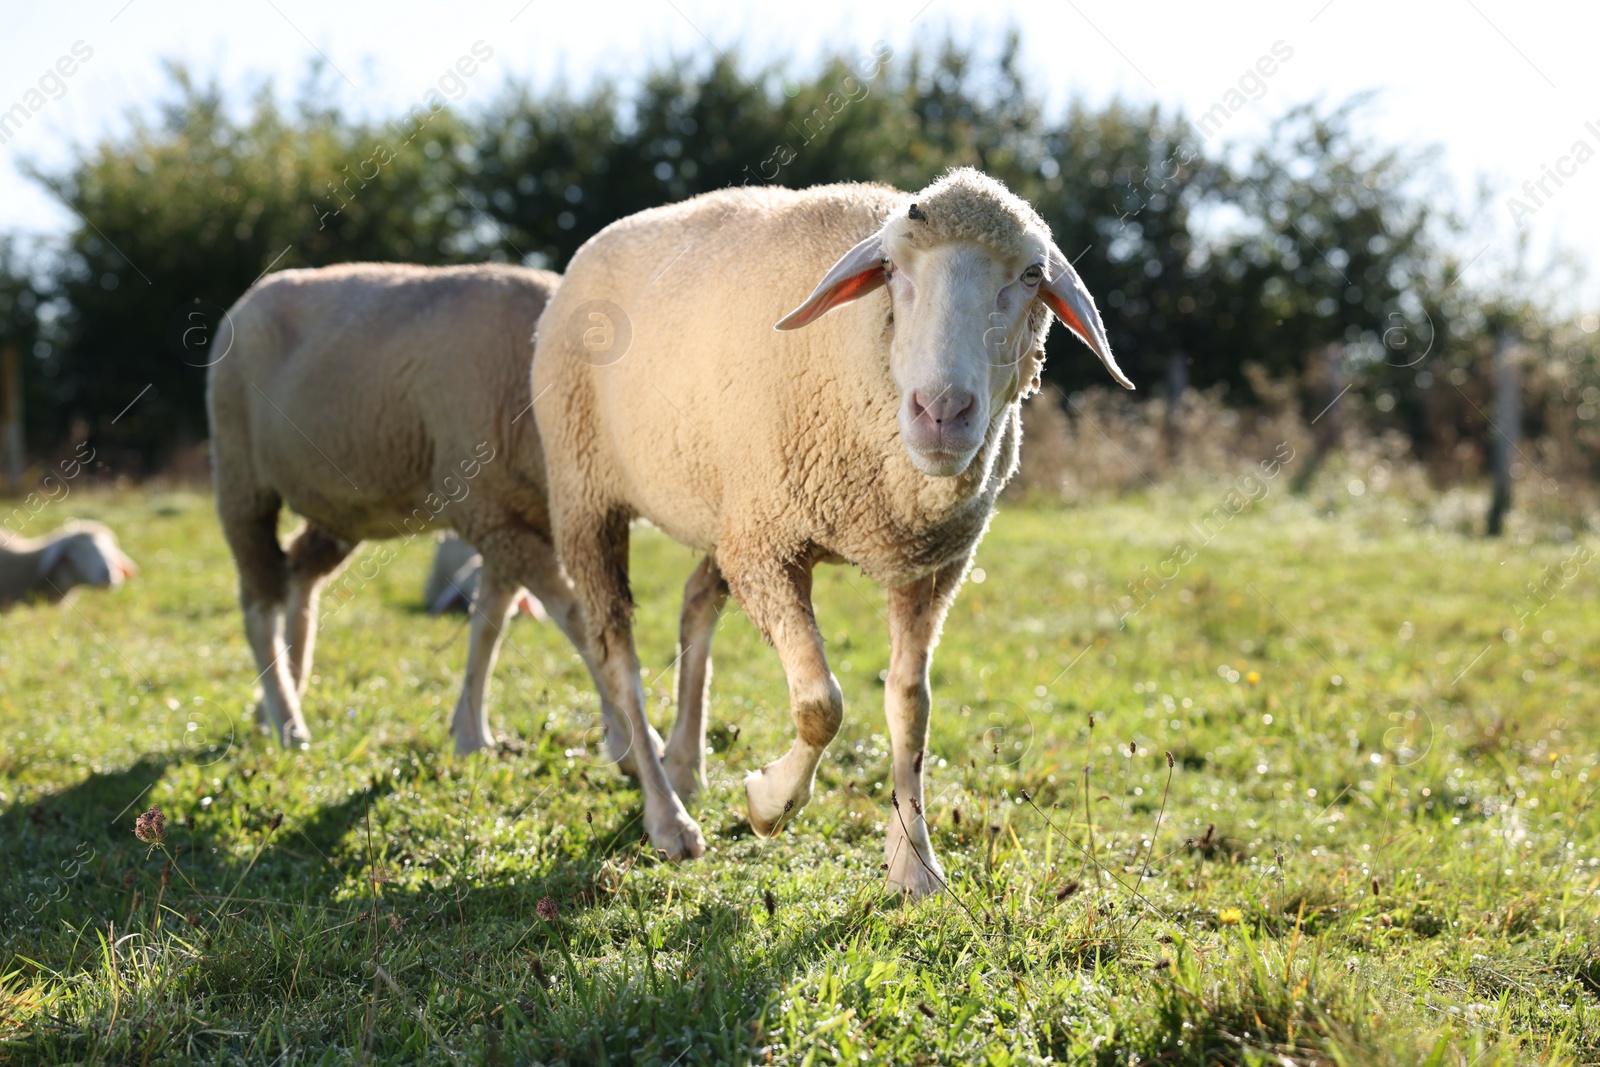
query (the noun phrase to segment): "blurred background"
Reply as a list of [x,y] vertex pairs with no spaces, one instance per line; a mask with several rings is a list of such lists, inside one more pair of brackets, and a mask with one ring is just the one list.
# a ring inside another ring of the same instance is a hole
[[1029,403],[1024,469],[1016,493],[1070,499],[1236,475],[1287,442],[1312,461],[1297,465],[1296,487],[1332,509],[1379,496],[1429,522],[1522,538],[1573,538],[1600,508],[1600,75],[1586,51],[1600,36],[1600,11],[1484,1],[1406,7],[1342,0],[1214,6],[913,2],[858,9],[826,1],[778,11],[678,0],[580,6],[516,0],[470,6],[253,0],[226,8],[146,0],[107,0],[9,15],[0,61],[0,486],[25,500],[75,456],[94,455],[89,479],[205,477],[204,370],[220,313],[264,272],[354,260],[508,261],[558,269],[600,227],[637,210],[727,186],[873,180],[915,190],[954,164],[982,167],[1035,204],[1099,301],[1118,357],[1140,391],[1106,389],[1098,364],[1060,330],[1052,332],[1046,389]]

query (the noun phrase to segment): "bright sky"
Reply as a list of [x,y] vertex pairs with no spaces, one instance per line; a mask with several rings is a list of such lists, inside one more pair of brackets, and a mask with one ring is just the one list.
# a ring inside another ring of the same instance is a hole
[[[738,5],[710,0],[627,0],[597,3],[545,0],[442,4],[408,0],[231,0],[226,5],[172,0],[92,0],[11,10],[0,44],[0,110],[43,103],[0,150],[0,231],[61,232],[73,223],[70,211],[18,173],[18,161],[58,164],[67,146],[123,127],[127,113],[160,98],[166,87],[162,61],[174,58],[241,91],[269,80],[289,96],[319,51],[339,72],[328,81],[348,112],[389,115],[415,102],[478,40],[494,53],[467,85],[461,108],[489,99],[506,75],[582,87],[599,75],[630,80],[652,60],[736,47],[751,66],[789,55],[802,67],[826,49],[869,49],[880,39],[900,53],[951,30],[958,40],[994,44],[1007,24],[1019,26],[1036,87],[1055,108],[1077,95],[1101,102],[1113,95],[1183,107],[1194,117],[1214,106],[1278,42],[1293,52],[1255,92],[1261,97],[1228,118],[1217,139],[1249,138],[1288,106],[1317,97],[1335,102],[1364,89],[1383,91],[1370,120],[1373,133],[1391,144],[1442,145],[1440,165],[1466,205],[1480,177],[1499,189],[1468,255],[1483,250],[1469,276],[1486,284],[1525,235],[1535,263],[1545,262],[1555,241],[1581,259],[1590,271],[1579,292],[1559,294],[1568,306],[1600,307],[1600,62],[1600,4],[1525,0],[1284,0],[1219,4],[1106,0],[896,0],[875,4],[812,0],[799,4]],[[1506,197],[1544,176],[1545,189],[1514,222]],[[57,85],[46,73],[77,45],[93,53]],[[1558,188],[1545,166],[1567,172]]]

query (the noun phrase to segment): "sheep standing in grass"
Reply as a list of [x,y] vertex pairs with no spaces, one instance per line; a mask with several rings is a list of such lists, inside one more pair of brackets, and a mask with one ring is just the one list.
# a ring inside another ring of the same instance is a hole
[[[1020,400],[1037,386],[1051,311],[1094,351],[1117,381],[1131,388],[1111,354],[1095,304],[1035,211],[993,179],[963,168],[912,197],[878,185],[722,191],[622,219],[580,248],[537,331],[534,381],[557,550],[576,587],[600,686],[634,737],[646,729],[627,578],[629,521],[640,516],[706,555],[685,607],[684,648],[706,649],[726,589],[776,648],[788,679],[797,737],[789,753],[746,779],[749,819],[758,834],[772,834],[808,802],[818,759],[843,720],[842,693],[829,669],[810,601],[812,568],[820,562],[851,563],[886,586],[892,650],[886,689],[895,799],[886,848],[890,884],[916,894],[942,883],[922,810],[931,652],[1001,489],[1018,462]],[[705,842],[651,751],[639,749],[646,826],[656,846],[675,858],[699,855]],[[597,360],[584,348],[587,319],[606,305],[625,318],[632,345],[620,358]],[[703,721],[676,728],[665,751],[666,767],[696,766],[703,757]]]
[[[479,584],[483,563],[481,554],[471,545],[452,534],[447,534],[439,540],[429,574],[424,584],[423,603],[430,614],[439,615],[451,612],[470,612]],[[542,607],[535,598],[523,591],[517,599],[516,608],[537,619],[546,618]]]
[[53,603],[63,600],[72,589],[80,585],[115,589],[138,570],[120,548],[116,536],[109,528],[97,522],[75,521],[48,535],[35,539],[13,538],[0,543],[0,610],[31,598]]
[[[550,272],[492,266],[434,269],[380,263],[280,272],[259,282],[234,305],[218,334],[208,393],[218,509],[237,566],[246,632],[264,685],[258,716],[287,746],[310,741],[300,705],[310,676],[320,587],[362,540],[415,536],[432,527],[451,527],[479,549],[485,560],[473,613],[465,681],[450,724],[458,754],[493,746],[484,694],[505,625],[521,586],[532,591],[587,658],[570,587],[554,557],[549,532],[543,457],[529,396],[530,332],[560,279]],[[308,520],[286,551],[278,540],[279,513],[285,503]]]

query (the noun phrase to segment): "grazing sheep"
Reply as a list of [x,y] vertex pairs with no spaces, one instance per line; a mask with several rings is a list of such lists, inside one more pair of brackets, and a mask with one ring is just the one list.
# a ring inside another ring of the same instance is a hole
[[[451,612],[469,612],[477,592],[483,559],[474,547],[452,534],[446,534],[438,543],[433,563],[425,583],[423,601],[430,615],[439,615]],[[515,603],[518,609],[538,620],[546,617],[539,602],[524,590],[520,590]]]
[[[1033,209],[979,171],[962,168],[913,197],[876,184],[725,190],[624,218],[580,248],[536,333],[536,411],[548,462],[551,512],[558,555],[575,583],[599,682],[633,735],[646,727],[627,576],[629,522],[639,516],[707,556],[685,601],[684,648],[705,649],[727,589],[777,650],[786,673],[797,737],[789,753],[746,779],[749,820],[758,834],[772,834],[809,800],[817,761],[843,720],[842,693],[828,667],[811,603],[811,572],[816,563],[851,563],[887,587],[891,656],[886,691],[895,788],[886,849],[890,884],[917,894],[943,884],[922,811],[931,652],[1003,485],[1015,470],[1020,439],[1019,401],[1037,387],[1051,312],[1096,353],[1116,380],[1132,388],[1114,362],[1095,303]],[[675,858],[699,855],[705,844],[662,767],[642,749],[645,824],[656,846]],[[608,304],[625,316],[631,347],[619,359],[595,360],[585,351],[581,311]],[[665,753],[666,767],[696,765],[703,757],[703,722],[675,728]]]
[[[493,746],[485,699],[486,686],[519,586],[532,590],[587,660],[569,582],[561,572],[550,542],[542,449],[530,408],[531,330],[560,278],[548,272],[493,265],[438,269],[386,264],[354,264],[321,269],[284,271],[258,282],[233,306],[218,334],[208,393],[219,517],[237,564],[245,628],[264,687],[257,717],[287,745],[310,741],[300,706],[311,671],[319,589],[362,540],[415,536],[430,528],[449,527],[481,550],[486,561],[472,616],[465,681],[450,724],[458,754]],[[308,520],[285,552],[276,531],[284,503]],[[633,763],[624,752],[617,761],[627,771]]]
[[476,594],[482,558],[475,548],[452,534],[447,534],[439,540],[432,566],[424,587],[423,601],[430,614],[439,615],[447,612],[468,610]]
[[96,522],[74,520],[51,534],[35,539],[12,538],[0,544],[0,610],[25,600],[38,599],[53,603],[63,600],[71,589],[80,585],[114,589],[138,572],[136,566],[120,549],[116,536],[108,527]]

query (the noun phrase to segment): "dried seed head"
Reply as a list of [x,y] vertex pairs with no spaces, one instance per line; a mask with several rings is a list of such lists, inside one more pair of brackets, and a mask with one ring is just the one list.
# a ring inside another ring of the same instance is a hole
[[1095,726],[1095,715],[1092,711],[1088,717],[1088,724],[1091,729]]
[[933,1008],[924,1002],[920,1001],[917,1004],[918,1011],[931,1020],[935,1020],[939,1017]]
[[185,920],[188,925],[192,927],[198,926],[201,918],[198,912],[192,910],[185,913]]
[[774,917],[777,909],[777,901],[773,891],[769,888],[763,892],[763,902],[769,917]]
[[592,825],[593,819],[593,814],[591,810],[585,812],[585,817],[586,823]]
[[1172,962],[1170,958],[1164,957],[1152,965],[1152,969],[1157,971],[1164,970],[1171,966]]
[[554,923],[558,915],[557,905],[553,898],[544,895],[536,904],[536,913],[540,918],[549,923]]
[[1374,876],[1371,881],[1371,891],[1374,896],[1378,896],[1380,892],[1380,883],[1378,878]]
[[130,888],[136,880],[138,875],[137,871],[133,869],[129,869],[124,875],[122,881],[124,888]]
[[1056,899],[1058,902],[1063,901],[1076,894],[1081,887],[1081,882],[1076,880],[1072,880],[1063,885],[1056,893]]
[[951,812],[952,822],[958,828],[961,824],[961,814],[958,807],[953,807]]
[[282,824],[284,817],[283,813],[280,811],[274,814],[269,825],[269,831],[276,831]]
[[170,884],[172,873],[172,864],[169,858],[163,865],[160,878],[160,885],[164,888]]
[[1173,768],[1175,764],[1175,760],[1173,755],[1170,751],[1166,751],[1165,756],[1167,765],[1169,769]]
[[898,801],[897,790],[891,789],[891,804],[896,811],[900,810]]
[[137,817],[134,829],[135,837],[148,844],[161,844],[166,836],[166,822],[164,814],[158,806],[153,806]]
[[913,766],[914,773],[921,773],[924,755],[924,751],[918,751],[914,757]]
[[1030,792],[1025,789],[1019,790],[1019,795],[1024,802],[1031,802],[1032,798]]
[[1137,743],[1133,741],[1130,741],[1128,747],[1130,757],[1137,754]]

